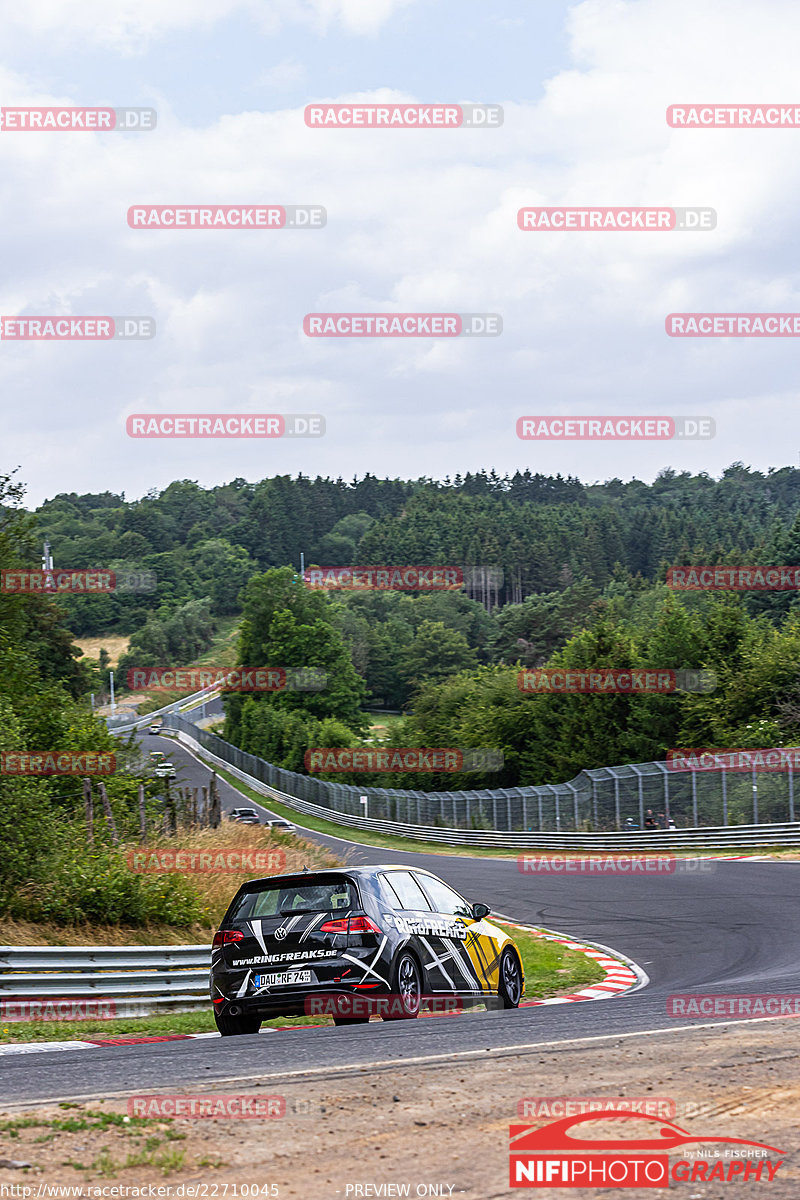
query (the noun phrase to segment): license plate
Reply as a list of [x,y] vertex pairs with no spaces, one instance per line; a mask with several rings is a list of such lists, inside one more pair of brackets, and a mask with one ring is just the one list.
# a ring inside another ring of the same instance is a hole
[[283,986],[310,983],[312,982],[312,972],[308,969],[267,974],[255,975],[254,984],[256,988],[267,986]]

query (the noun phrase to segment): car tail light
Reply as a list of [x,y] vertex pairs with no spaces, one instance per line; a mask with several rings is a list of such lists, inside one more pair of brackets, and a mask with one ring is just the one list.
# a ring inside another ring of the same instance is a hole
[[380,935],[382,932],[379,927],[366,916],[350,917],[348,933],[374,933]]
[[348,933],[349,918],[341,918],[339,919],[333,919],[323,923],[320,927],[320,932],[337,933]]
[[212,945],[214,947],[221,946],[229,943],[241,941],[244,937],[244,933],[238,930],[226,930],[224,931],[219,931],[214,935]]
[[374,933],[380,935],[382,931],[367,916],[355,916],[355,917],[332,919],[320,925],[320,932],[353,934],[360,933]]

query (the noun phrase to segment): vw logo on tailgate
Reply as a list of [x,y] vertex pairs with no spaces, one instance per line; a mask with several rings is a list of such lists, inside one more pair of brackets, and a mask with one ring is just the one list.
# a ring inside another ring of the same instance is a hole
[[277,940],[281,941],[285,939],[287,935],[287,931],[285,927],[281,926],[274,931],[274,936]]

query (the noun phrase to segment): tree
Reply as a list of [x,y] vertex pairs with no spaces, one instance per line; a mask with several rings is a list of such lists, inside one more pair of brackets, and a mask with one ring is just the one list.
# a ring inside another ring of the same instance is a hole
[[198,543],[191,554],[191,561],[204,592],[211,598],[213,611],[221,616],[239,612],[239,593],[256,571],[256,565],[245,550],[223,538],[212,538]]
[[[309,588],[288,568],[270,570],[250,580],[244,592],[245,605],[240,637],[238,665],[249,668],[272,667],[291,669],[314,668],[324,674],[327,683],[320,691],[285,690],[253,696],[252,701],[288,711],[298,711],[320,719],[332,716],[359,733],[366,725],[362,712],[366,691],[364,683],[355,670],[341,633],[334,626],[334,606],[326,596]],[[225,697],[226,720],[225,736],[235,744],[240,745],[245,699],[241,694],[227,693]]]
[[410,685],[416,688],[427,682],[439,682],[463,670],[477,667],[477,657],[462,633],[448,628],[440,621],[424,621],[420,626],[406,653],[402,673]]

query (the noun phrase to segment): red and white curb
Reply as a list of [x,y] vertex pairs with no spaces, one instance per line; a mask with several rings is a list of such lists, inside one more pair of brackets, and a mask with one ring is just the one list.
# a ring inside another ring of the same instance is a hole
[[597,944],[577,942],[553,931],[534,928],[505,920],[501,923],[508,928],[523,930],[534,936],[556,943],[594,959],[606,972],[603,980],[590,986],[565,995],[544,999],[522,1000],[520,1007],[554,1005],[591,1000],[607,999],[648,983],[649,979],[644,971],[633,961],[611,952]]
[[[215,1031],[210,1033],[139,1036],[128,1036],[122,1035],[96,1039],[27,1043],[0,1045],[0,1055],[89,1049],[113,1046],[145,1044],[202,1038],[216,1038],[221,1035]],[[270,1028],[262,1032],[276,1032]]]

